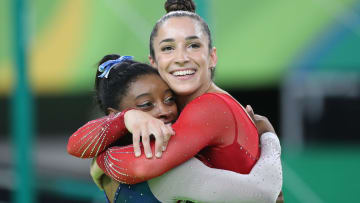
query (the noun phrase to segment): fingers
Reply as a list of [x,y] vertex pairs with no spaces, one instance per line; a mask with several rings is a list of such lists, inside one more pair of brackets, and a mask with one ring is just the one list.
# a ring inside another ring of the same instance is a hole
[[146,130],[145,129],[142,133],[142,142],[144,149],[144,151],[146,158],[150,158],[152,157],[152,153],[150,145],[150,133]]
[[143,145],[146,158],[152,158],[153,154],[150,143],[151,139],[150,140],[152,134],[155,138],[155,147],[154,152],[156,157],[159,158],[162,156],[162,152],[166,150],[167,145],[170,138],[174,133],[170,125],[165,125],[161,120],[154,118],[147,118],[148,115],[144,116],[141,120],[133,124],[131,118],[131,113],[136,114],[136,111],[130,111],[125,115],[128,115],[129,126],[133,127],[127,129],[132,129],[131,133],[133,134],[132,139],[133,137],[133,145],[135,156],[137,157],[141,156],[141,148],[140,141]]
[[[155,138],[155,156],[158,158],[160,158],[162,154],[162,148],[164,140],[164,138],[163,133],[161,128],[162,128],[161,124],[162,124],[161,122],[159,126],[152,129],[151,133]],[[155,126],[155,124],[152,125]]]
[[155,156],[158,158],[160,158],[162,154],[162,150],[163,146],[164,138],[162,135],[157,134],[153,135],[155,136]]
[[162,151],[165,151],[167,147],[169,141],[172,135],[173,136],[175,133],[172,128],[171,125],[172,124],[166,124],[164,129],[163,127],[162,130],[163,128],[164,140],[162,148]]
[[246,108],[246,110],[250,117],[253,121],[254,123],[255,121],[255,115],[253,110],[251,106],[249,105],[247,105]]
[[169,123],[170,124],[166,124],[167,129],[170,131],[171,136],[175,135],[175,131],[172,129],[172,125]]
[[140,142],[140,136],[141,136],[139,131],[134,131],[133,134],[132,139],[133,137],[133,145],[135,156],[138,157],[141,155]]

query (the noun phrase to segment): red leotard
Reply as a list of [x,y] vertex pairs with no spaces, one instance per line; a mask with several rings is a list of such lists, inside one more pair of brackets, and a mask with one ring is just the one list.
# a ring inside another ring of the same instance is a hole
[[[132,145],[125,147],[112,147],[99,155],[97,161],[98,165],[104,170],[107,175],[121,182],[132,184],[144,181],[159,176],[196,155],[202,161],[210,167],[228,170],[244,174],[248,174],[258,158],[260,154],[258,136],[256,128],[247,114],[239,103],[230,96],[226,94],[216,93],[206,93],[189,103],[184,109],[173,127],[175,134],[171,139],[166,150],[163,154],[161,159],[154,158],[148,159],[143,155],[137,159],[134,155]],[[118,132],[124,132],[123,129],[117,128]],[[151,143],[152,150],[154,150],[154,142]]]
[[70,137],[68,142],[67,149],[68,153],[74,156],[81,158],[91,158],[96,156],[103,151],[113,143],[128,132],[125,126],[124,121],[124,115],[126,111],[116,114],[109,115],[89,122],[80,128]]

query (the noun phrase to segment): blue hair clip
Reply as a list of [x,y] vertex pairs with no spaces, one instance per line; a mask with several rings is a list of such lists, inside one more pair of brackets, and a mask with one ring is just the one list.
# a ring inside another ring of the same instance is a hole
[[110,71],[115,65],[120,63],[126,60],[132,60],[133,58],[133,56],[121,56],[121,57],[115,60],[109,60],[101,64],[98,69],[100,73],[101,72],[103,73],[97,77],[101,78],[108,78],[109,73]]

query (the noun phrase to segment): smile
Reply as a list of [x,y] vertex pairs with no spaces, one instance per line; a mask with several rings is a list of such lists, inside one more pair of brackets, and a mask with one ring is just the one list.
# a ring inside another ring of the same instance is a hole
[[197,71],[193,70],[177,70],[179,71],[175,71],[171,73],[173,76],[185,76],[192,75]]

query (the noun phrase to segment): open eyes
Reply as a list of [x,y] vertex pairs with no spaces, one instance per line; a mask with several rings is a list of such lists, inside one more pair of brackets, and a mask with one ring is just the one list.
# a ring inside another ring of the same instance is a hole
[[197,48],[200,48],[201,46],[201,44],[199,43],[192,43],[187,47],[195,49]]
[[165,46],[161,48],[161,51],[164,52],[168,52],[174,49],[172,46]]
[[[201,47],[201,43],[197,42],[191,42],[193,43],[189,43],[186,47],[192,49],[197,49]],[[176,49],[175,48],[174,46],[166,45],[162,47],[161,46],[161,51],[164,52],[169,52]]]

